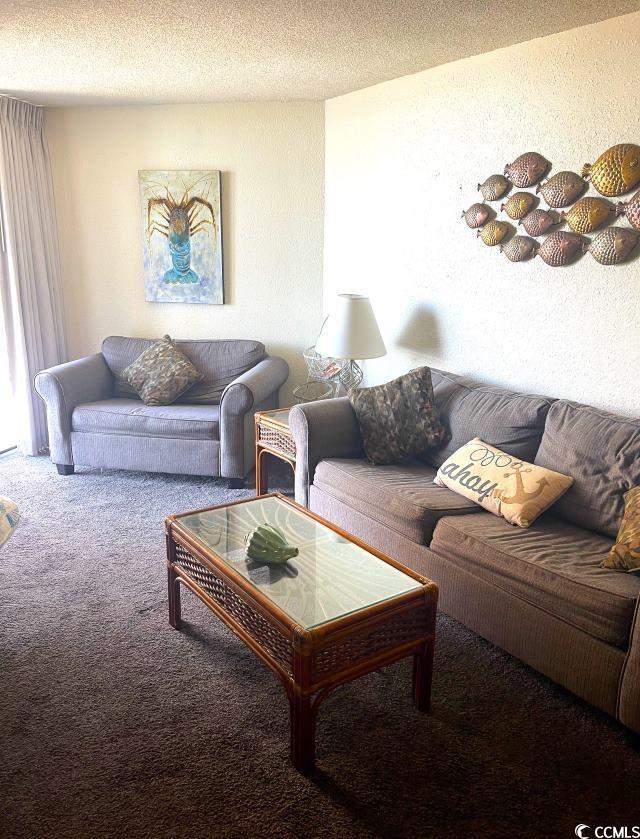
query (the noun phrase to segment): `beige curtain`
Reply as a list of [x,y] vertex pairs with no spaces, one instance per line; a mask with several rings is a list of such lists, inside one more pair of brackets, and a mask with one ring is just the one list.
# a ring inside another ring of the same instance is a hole
[[15,412],[18,446],[23,453],[33,455],[43,452],[47,445],[46,418],[44,405],[33,389],[33,377],[41,370],[66,360],[61,281],[53,189],[48,149],[44,133],[42,108],[0,95],[0,300],[4,337],[5,367],[8,368],[12,395],[10,410]]

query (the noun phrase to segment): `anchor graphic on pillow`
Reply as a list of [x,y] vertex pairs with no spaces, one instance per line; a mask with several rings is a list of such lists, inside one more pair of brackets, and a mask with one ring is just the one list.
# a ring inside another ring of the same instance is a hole
[[526,490],[523,482],[522,473],[532,472],[531,468],[524,468],[523,462],[514,462],[511,467],[514,471],[511,473],[505,473],[502,477],[507,478],[515,476],[516,482],[516,487],[515,492],[511,495],[507,495],[507,491],[496,488],[493,492],[494,497],[504,504],[523,504],[536,498],[542,494],[549,483],[547,477],[542,477],[537,483],[537,488],[531,491]]

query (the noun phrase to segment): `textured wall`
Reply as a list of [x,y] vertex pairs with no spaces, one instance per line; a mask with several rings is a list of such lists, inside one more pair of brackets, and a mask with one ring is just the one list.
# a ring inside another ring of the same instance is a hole
[[[206,338],[242,337],[262,340],[270,353],[285,356],[293,371],[282,398],[289,399],[291,387],[307,375],[300,351],[312,344],[319,329],[322,287],[323,143],[323,103],[248,103],[234,105],[190,105],[134,108],[68,108],[47,110],[46,123],[53,168],[64,284],[66,318],[72,357],[98,350],[104,336],[112,334]],[[147,303],[144,298],[138,180],[138,169],[222,169],[223,239],[226,306]]]
[[584,401],[634,415],[640,413],[636,373],[640,365],[640,259],[621,267],[601,267],[587,254],[572,267],[552,270],[538,258],[529,264],[512,264],[495,249],[485,247],[460,219],[461,210],[479,199],[476,184],[524,151],[540,151],[559,169],[578,170],[615,142],[640,142],[640,122],[634,66],[640,41],[640,12],[439,67],[326,102],[325,307],[337,290],[365,291],[371,295],[389,351],[388,357],[367,364],[368,381],[381,381],[422,361],[501,384]]

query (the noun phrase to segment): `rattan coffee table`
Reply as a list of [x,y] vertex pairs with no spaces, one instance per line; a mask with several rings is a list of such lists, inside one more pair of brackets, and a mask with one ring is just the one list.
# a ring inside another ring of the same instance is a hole
[[[310,772],[314,765],[316,716],[320,703],[335,687],[403,658],[413,655],[413,698],[419,711],[429,709],[438,586],[281,495],[274,494],[166,518],[169,620],[174,629],[180,629],[180,584],[188,588],[213,612],[278,676],[286,691],[290,706],[292,763],[301,772]],[[299,547],[299,555],[283,567],[254,562],[246,557],[244,536],[256,526],[268,522],[283,530],[290,544]]]

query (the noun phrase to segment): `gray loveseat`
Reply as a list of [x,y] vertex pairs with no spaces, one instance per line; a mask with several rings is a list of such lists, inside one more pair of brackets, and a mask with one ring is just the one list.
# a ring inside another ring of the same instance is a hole
[[[372,466],[364,459],[358,422],[346,397],[293,407],[289,418],[296,445],[296,499],[324,517],[434,580],[439,585],[439,605],[445,612],[640,733],[640,576],[599,567],[614,541],[623,510],[622,493],[640,483],[640,421],[624,419],[584,405],[484,386],[465,378],[441,371],[433,371],[434,394],[441,419],[450,431],[451,440],[421,460],[390,466]],[[476,435],[515,456],[572,476],[576,480],[569,492],[527,530],[515,527],[433,481],[436,470],[449,455]]]
[[174,341],[205,377],[169,406],[145,406],[132,389],[117,376],[154,342],[149,339],[112,336],[105,339],[99,353],[45,370],[36,376],[35,387],[46,403],[51,458],[61,474],[72,474],[75,465],[182,474],[220,476],[228,479],[231,486],[239,486],[254,464],[254,411],[279,407],[279,389],[288,377],[288,366],[284,359],[266,356],[264,344],[249,340],[218,340]]

